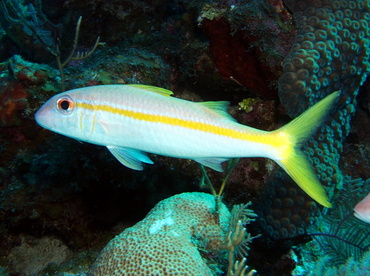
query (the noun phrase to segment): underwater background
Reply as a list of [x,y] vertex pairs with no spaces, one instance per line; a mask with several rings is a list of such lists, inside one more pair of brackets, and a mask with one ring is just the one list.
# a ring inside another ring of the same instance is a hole
[[[353,209],[370,191],[370,83],[367,78],[370,67],[370,1],[298,0],[208,1],[154,0],[150,1],[0,0],[0,275],[370,275],[370,224],[353,216]],[[82,87],[106,84],[146,84],[170,89],[176,97],[192,101],[230,101],[229,113],[241,123],[258,129],[273,130],[285,124],[321,99],[335,91],[341,91],[339,103],[326,122],[306,144],[304,150],[331,199],[334,208],[323,208],[309,197],[271,160],[260,158],[241,158],[238,163],[225,164],[225,174],[202,168],[195,161],[152,155],[153,164],[138,172],[124,167],[103,147],[77,141],[46,130],[36,124],[34,114],[46,100],[62,91]],[[168,238],[147,242],[147,237],[135,237],[133,243],[126,244],[129,231],[136,233],[145,232],[145,223],[166,214],[164,209],[176,213],[176,231],[183,233],[184,244],[172,244]],[[224,181],[226,185],[217,220],[209,211],[212,205],[207,184],[211,182],[217,191]],[[135,265],[124,270],[125,262],[114,257],[126,247]],[[158,262],[146,266],[141,262],[150,255],[160,256],[162,273],[156,272]],[[183,255],[173,256],[179,249],[199,257],[189,260]],[[232,247],[233,239],[239,231],[242,239]],[[245,256],[246,264],[238,263]]]

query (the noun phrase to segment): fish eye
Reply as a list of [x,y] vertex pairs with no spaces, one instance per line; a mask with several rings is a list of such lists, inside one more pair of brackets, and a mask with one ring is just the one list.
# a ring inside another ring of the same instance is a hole
[[67,96],[63,96],[57,100],[57,110],[63,114],[67,114],[71,113],[74,109],[74,102],[70,97],[66,95]]

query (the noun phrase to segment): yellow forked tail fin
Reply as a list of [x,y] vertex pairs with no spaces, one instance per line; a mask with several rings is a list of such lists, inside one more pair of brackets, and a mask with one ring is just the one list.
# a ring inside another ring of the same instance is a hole
[[325,207],[331,207],[331,203],[329,202],[325,191],[311,165],[307,157],[300,149],[303,145],[322,124],[327,119],[327,115],[331,112],[340,92],[334,92],[320,101],[291,122],[276,131],[280,136],[287,137],[288,146],[283,147],[281,157],[279,160],[275,160],[308,195]]

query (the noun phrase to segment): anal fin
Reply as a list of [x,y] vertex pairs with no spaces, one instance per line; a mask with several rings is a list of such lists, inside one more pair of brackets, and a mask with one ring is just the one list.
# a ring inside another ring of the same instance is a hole
[[203,165],[219,172],[223,172],[222,164],[221,163],[228,160],[227,158],[198,158],[200,159],[195,159],[193,160]]

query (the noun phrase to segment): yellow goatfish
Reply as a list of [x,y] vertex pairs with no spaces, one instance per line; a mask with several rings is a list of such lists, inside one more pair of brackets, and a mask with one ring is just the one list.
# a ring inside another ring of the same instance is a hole
[[307,158],[300,148],[322,123],[330,112],[340,92],[335,92],[325,98],[288,124],[275,131],[263,131],[239,124],[227,112],[229,102],[193,102],[171,97],[172,92],[166,89],[143,85],[102,85],[70,90],[57,95],[46,102],[35,115],[38,125],[55,132],[79,140],[107,147],[112,154],[124,165],[135,170],[143,170],[142,163],[153,164],[146,152],[172,157],[192,159],[217,171],[222,171],[221,163],[231,158],[244,157],[263,157],[272,159],[280,165],[304,191],[320,204],[327,207],[331,206],[325,192]]

